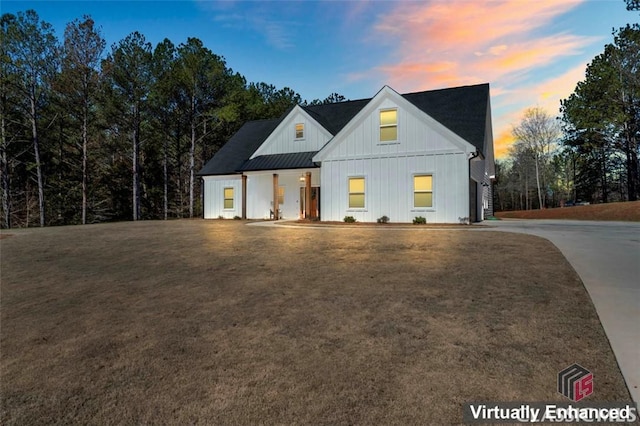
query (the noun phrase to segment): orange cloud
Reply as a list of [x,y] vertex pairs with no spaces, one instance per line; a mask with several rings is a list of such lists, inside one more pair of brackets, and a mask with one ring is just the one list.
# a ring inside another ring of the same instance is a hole
[[563,34],[533,38],[530,33],[578,5],[581,1],[547,1],[523,2],[519,0],[504,0],[487,2],[462,2],[404,3],[381,20],[374,28],[384,36],[390,36],[398,39],[400,60],[396,63],[381,65],[377,70],[387,76],[386,81],[401,91],[411,91],[451,84],[463,85],[489,81],[496,83],[518,72],[548,64],[559,58],[577,54],[585,46],[593,42],[594,38]]
[[574,91],[577,82],[583,80],[586,67],[586,63],[574,67],[560,75],[530,86],[525,86],[506,92],[504,96],[530,100],[530,104],[512,109],[510,112],[495,118],[496,128],[499,129],[494,137],[494,149],[495,157],[499,159],[507,157],[509,153],[509,149],[515,140],[512,135],[512,128],[518,124],[523,117],[526,109],[534,106],[541,108],[554,117],[559,116],[560,100],[565,99]]
[[494,155],[496,159],[504,159],[509,155],[509,151],[511,147],[515,140],[512,134],[511,130],[502,130],[494,139]]
[[558,114],[559,100],[572,92],[577,82],[584,77],[584,64],[544,81],[531,83],[565,58],[581,54],[585,48],[600,39],[566,33],[550,34],[544,30],[553,20],[570,11],[585,0],[567,1],[557,0],[524,1],[520,0],[497,0],[486,2],[457,1],[420,3],[403,3],[382,18],[374,28],[385,43],[397,44],[397,61],[380,65],[374,72],[383,74],[385,82],[401,92],[407,92],[488,82],[492,84],[492,103],[494,107],[495,152],[497,157],[505,156],[512,141],[511,127],[518,122],[527,107],[541,106],[554,116]]

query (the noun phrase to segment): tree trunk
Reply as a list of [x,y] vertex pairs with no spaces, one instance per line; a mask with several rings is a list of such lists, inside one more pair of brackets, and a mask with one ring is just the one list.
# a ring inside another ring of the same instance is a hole
[[195,153],[196,131],[195,103],[195,96],[192,96],[191,109],[192,109],[191,124],[191,141],[189,153],[189,217],[193,219],[194,207],[194,186],[195,178],[194,174],[195,162]]
[[181,145],[180,140],[182,136],[179,131],[176,136],[177,174],[178,200],[179,205],[178,208],[178,217],[182,218],[183,216],[184,192],[182,174],[182,164]]
[[633,131],[629,129],[628,123],[625,123],[625,145],[627,180],[627,185],[628,201],[636,201],[638,194],[638,171],[637,144],[633,135]]
[[539,209],[543,209],[543,204],[541,190],[540,183],[539,170],[538,155],[536,154],[535,162],[536,180],[537,189],[539,205]]
[[40,158],[40,154],[37,127],[36,117],[35,94],[31,100],[31,115],[32,135],[34,154],[36,165],[36,170],[38,189],[39,222],[41,227],[45,227],[45,217],[44,192],[42,170]]
[[11,211],[10,188],[10,180],[7,153],[6,127],[4,112],[0,116],[0,130],[1,144],[0,167],[0,176],[2,191],[3,224],[6,229],[11,229]]
[[137,103],[134,108],[134,120],[133,141],[132,148],[133,152],[132,157],[132,176],[133,180],[132,185],[132,197],[133,213],[132,211],[133,220],[136,221],[140,218],[139,215],[140,210],[139,207],[140,194],[139,193],[140,189],[139,178],[139,140],[140,136],[139,109]]
[[168,143],[168,137],[166,132],[163,144],[163,214],[164,220],[168,220],[168,148],[169,150]]
[[524,190],[525,194],[525,210],[530,210],[529,194],[528,183],[528,176],[529,175],[525,174],[525,186]]
[[88,147],[87,149],[88,142],[88,110],[86,102],[83,113],[82,138],[83,138],[82,145],[82,224],[86,225],[87,207],[87,172],[88,154],[87,155]]
[[608,200],[608,185],[607,176],[606,151],[603,147],[602,154],[602,202],[607,204]]

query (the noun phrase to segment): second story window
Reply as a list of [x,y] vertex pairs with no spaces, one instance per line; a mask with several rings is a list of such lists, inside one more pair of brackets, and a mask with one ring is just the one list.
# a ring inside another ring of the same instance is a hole
[[397,112],[396,108],[391,110],[380,110],[380,142],[388,142],[397,140]]
[[299,123],[295,124],[295,139],[304,139],[304,124],[302,123]]

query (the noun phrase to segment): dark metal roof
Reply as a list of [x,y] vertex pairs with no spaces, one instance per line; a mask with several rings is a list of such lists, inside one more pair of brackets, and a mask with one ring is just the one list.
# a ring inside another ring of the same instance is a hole
[[244,124],[232,137],[205,165],[198,173],[198,175],[223,175],[239,173],[239,169],[273,131],[282,119],[273,119],[271,120],[264,120],[250,121]]
[[282,169],[295,169],[319,167],[311,160],[318,151],[313,151],[311,152],[290,153],[280,154],[264,155],[258,156],[245,162],[239,171],[277,170]]

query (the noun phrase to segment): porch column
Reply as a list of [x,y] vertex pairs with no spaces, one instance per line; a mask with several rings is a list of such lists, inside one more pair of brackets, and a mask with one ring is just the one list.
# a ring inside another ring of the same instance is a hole
[[279,211],[278,194],[279,190],[278,179],[278,174],[274,173],[273,176],[273,214],[274,220],[278,220],[279,218],[279,214],[278,209]]
[[310,219],[312,214],[311,211],[311,172],[306,172],[305,177],[305,218]]
[[244,221],[247,217],[247,213],[246,215],[247,209],[247,176],[243,174],[242,177],[242,203],[241,207],[242,211],[241,216]]

